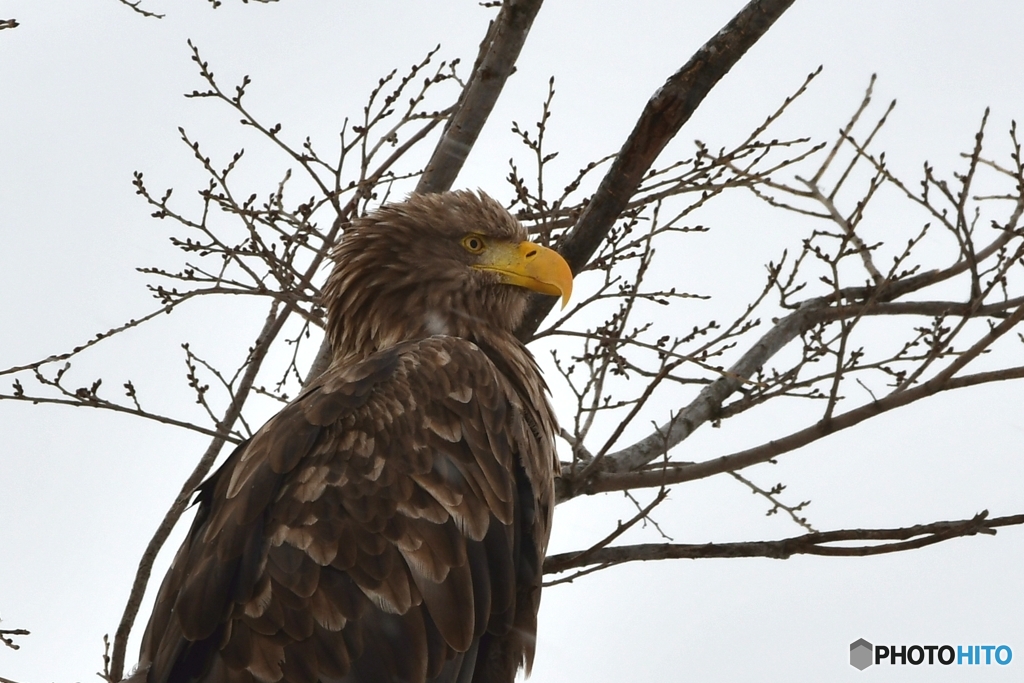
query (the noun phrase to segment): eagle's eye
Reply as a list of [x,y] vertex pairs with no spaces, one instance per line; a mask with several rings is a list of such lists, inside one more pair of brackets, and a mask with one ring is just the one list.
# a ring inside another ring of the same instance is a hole
[[478,254],[484,251],[486,245],[484,240],[480,235],[474,234],[469,234],[462,239],[461,244],[466,250],[472,254]]

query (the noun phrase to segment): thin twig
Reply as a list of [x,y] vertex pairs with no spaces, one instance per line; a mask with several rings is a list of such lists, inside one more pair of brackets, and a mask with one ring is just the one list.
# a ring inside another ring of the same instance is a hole
[[129,0],[119,0],[123,5],[127,6],[137,13],[145,17],[161,19],[165,17],[165,15],[156,13],[146,10],[141,7],[142,0],[136,0],[133,2]]

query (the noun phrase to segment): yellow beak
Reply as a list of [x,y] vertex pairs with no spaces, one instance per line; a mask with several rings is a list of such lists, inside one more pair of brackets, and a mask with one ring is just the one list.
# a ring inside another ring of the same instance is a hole
[[504,283],[515,285],[547,295],[560,296],[562,301],[562,309],[566,306],[572,291],[573,278],[571,270],[565,260],[554,250],[525,240],[517,245],[506,243],[499,243],[488,246],[480,255],[479,262],[472,267],[498,273]]

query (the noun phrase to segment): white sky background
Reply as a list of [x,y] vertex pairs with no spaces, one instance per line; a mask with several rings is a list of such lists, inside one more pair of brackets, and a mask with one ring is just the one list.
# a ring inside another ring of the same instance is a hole
[[[439,42],[443,59],[461,56],[467,73],[491,12],[471,3],[283,1],[266,7],[229,0],[216,12],[200,0],[148,3],[168,18],[145,20],[114,0],[0,1],[0,18],[17,18],[21,27],[0,32],[0,366],[7,367],[61,351],[153,307],[135,266],[176,263],[163,223],[155,222],[130,184],[132,170],[144,171],[154,190],[172,185],[189,198],[199,176],[175,129],[179,124],[216,152],[262,146],[225,107],[181,97],[201,84],[184,42],[191,37],[226,85],[250,73],[249,104],[296,141],[308,134],[327,148],[347,115],[358,116],[370,88],[391,68],[405,69]],[[954,680],[958,666],[856,670],[847,664],[848,644],[861,636],[877,644],[1009,644],[1016,654],[1011,666],[976,669],[978,680],[1019,680],[1024,660],[1024,532],[1010,528],[993,537],[962,539],[914,552],[874,558],[674,561],[617,567],[545,593],[533,681],[676,680],[843,680],[871,676],[894,680]],[[4,628],[29,628],[19,652],[0,647],[0,676],[24,683],[91,681],[101,667],[102,635],[115,630],[139,556],[206,439],[112,414],[2,402],[0,410],[0,610]],[[672,146],[684,155],[698,138],[715,147],[737,143],[820,63],[826,69],[784,128],[829,139],[855,109],[872,72],[879,73],[875,111],[895,96],[899,104],[879,144],[914,183],[926,158],[945,176],[964,167],[956,155],[970,148],[983,111],[990,104],[989,151],[1006,159],[1009,121],[1024,114],[1023,5],[1004,2],[804,2],[789,11],[714,90]],[[1020,385],[1010,383],[933,398],[840,434],[750,472],[763,486],[785,481],[791,501],[814,499],[807,512],[818,528],[895,526],[966,517],[986,508],[998,516],[1024,509]],[[548,2],[538,16],[515,73],[457,185],[482,188],[505,198],[508,157],[527,158],[509,132],[510,121],[535,122],[551,74],[558,90],[548,137],[566,179],[588,161],[618,148],[649,95],[742,6],[743,2]],[[259,308],[243,305],[182,311],[81,361],[83,378],[101,375],[112,392],[130,377],[155,408],[188,402],[179,343],[189,340],[206,355],[233,360],[262,322]],[[766,503],[723,477],[677,488],[655,518],[678,543],[794,536],[801,530],[780,517],[764,518]],[[692,291],[728,286],[708,307],[743,301],[763,282],[764,242],[800,238],[780,213],[776,224],[751,226],[742,212],[725,210],[714,224],[732,251],[701,260],[688,253],[672,254],[680,287]],[[579,548],[631,513],[619,493],[565,504],[558,509],[552,552]],[[789,431],[783,416],[778,423],[755,419],[699,435],[684,445],[686,460],[712,457]],[[288,164],[266,153],[265,179],[277,180]],[[168,550],[154,573],[156,581],[170,561]],[[151,595],[136,628],[141,634]],[[657,540],[642,532],[633,542]]]

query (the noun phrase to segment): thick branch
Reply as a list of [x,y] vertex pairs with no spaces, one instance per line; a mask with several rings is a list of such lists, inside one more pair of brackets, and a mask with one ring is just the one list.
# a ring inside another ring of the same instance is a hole
[[[575,226],[558,247],[574,272],[578,272],[587,264],[627,205],[646,173],[664,148],[696,110],[713,87],[766,32],[794,0],[752,0],[722,29],[693,55],[650,99],[632,131]],[[527,342],[555,303],[550,297],[535,297],[519,331],[520,338]]]
[[1024,365],[1013,368],[979,373],[957,378],[936,377],[921,385],[888,396],[783,437],[752,448],[698,463],[668,464],[638,471],[595,475],[582,486],[573,490],[588,494],[648,487],[656,487],[701,479],[766,462],[778,456],[802,447],[831,434],[856,425],[873,417],[943,391],[1014,379],[1024,379]]
[[482,44],[480,54],[460,99],[417,185],[416,193],[435,193],[450,189],[477,139],[514,67],[542,0],[506,0],[496,18],[491,24]]
[[[857,529],[815,533],[774,541],[695,544],[645,544],[598,549],[585,555],[575,552],[550,556],[545,560],[544,569],[545,574],[559,573],[575,568],[598,565],[604,567],[627,562],[685,558],[690,559],[760,557],[783,559],[799,554],[830,556],[865,556],[883,554],[919,548],[954,538],[973,535],[980,533],[994,535],[997,528],[1024,524],[1024,514],[988,519],[988,511],[983,511],[970,520],[946,521],[895,529]],[[863,542],[859,545],[834,546],[829,544],[839,542]]]
[[[742,381],[750,377],[774,355],[795,338],[822,320],[838,316],[834,311],[826,308],[829,298],[807,300],[794,312],[780,321],[750,349],[725,374],[702,390],[695,400],[674,416],[672,420],[635,444],[607,456],[601,466],[603,473],[621,473],[637,470],[687,438],[700,426],[717,415],[726,398],[740,388]],[[1019,307],[974,346],[979,351],[1018,323],[1024,313],[1024,308]],[[952,373],[945,371],[912,391],[917,398],[953,387]],[[893,395],[885,399],[844,414],[844,418],[856,421],[842,426],[850,426],[882,411],[881,407],[898,400]],[[800,446],[836,429],[835,420],[829,420],[801,432],[815,430],[819,435],[801,442]],[[966,361],[963,356],[953,364],[959,370]],[[590,482],[584,487],[588,493],[602,489],[593,489]]]

